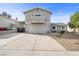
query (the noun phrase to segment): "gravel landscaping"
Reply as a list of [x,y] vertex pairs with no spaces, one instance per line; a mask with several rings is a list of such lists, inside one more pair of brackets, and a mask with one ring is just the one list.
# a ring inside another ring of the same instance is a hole
[[[66,50],[71,51],[79,51],[79,34],[71,33],[67,33],[69,34],[60,35],[58,34],[54,35],[55,36],[52,35],[53,38],[63,46]],[[58,35],[60,36],[58,38]]]

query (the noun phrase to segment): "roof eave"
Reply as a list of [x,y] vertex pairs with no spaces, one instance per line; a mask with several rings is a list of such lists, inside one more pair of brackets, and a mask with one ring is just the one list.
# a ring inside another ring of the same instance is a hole
[[[35,9],[37,8],[35,8],[24,12],[23,11],[24,14]],[[51,14],[53,13],[47,10],[45,10],[41,8],[38,9],[41,9],[50,13]]]

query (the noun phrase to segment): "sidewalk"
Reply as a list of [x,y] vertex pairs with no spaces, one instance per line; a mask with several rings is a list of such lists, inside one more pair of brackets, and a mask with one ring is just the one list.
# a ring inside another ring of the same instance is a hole
[[79,56],[79,51],[56,51],[58,50],[54,51],[32,51],[20,50],[14,50],[10,49],[12,50],[8,49],[10,50],[7,49],[5,50],[0,50],[0,56]]
[[11,30],[7,31],[0,31],[0,35],[3,35],[9,33],[15,33],[17,31]]

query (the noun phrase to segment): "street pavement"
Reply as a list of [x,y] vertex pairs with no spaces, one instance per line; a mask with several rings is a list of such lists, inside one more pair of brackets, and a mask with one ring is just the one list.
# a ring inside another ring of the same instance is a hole
[[3,38],[5,39],[0,38],[0,55],[3,56],[11,56],[9,55],[16,56],[46,56],[61,55],[79,55],[79,52],[77,52],[65,51],[67,50],[56,41],[56,40],[49,36],[45,35],[30,34],[24,33],[13,33],[9,35],[14,35],[8,38]]

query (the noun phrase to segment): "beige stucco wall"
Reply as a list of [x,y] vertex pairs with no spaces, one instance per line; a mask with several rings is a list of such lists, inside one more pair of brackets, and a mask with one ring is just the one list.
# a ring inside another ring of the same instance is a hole
[[[25,26],[26,32],[33,33],[47,33],[47,31],[50,31],[50,13],[39,9],[38,12],[35,8],[35,10],[30,11],[26,13],[25,14],[25,23],[26,25]],[[43,24],[31,24],[32,20],[36,21],[34,20],[39,21],[43,21],[45,23]],[[36,16],[36,17],[31,15],[34,13],[42,13],[42,16],[38,16],[40,17]],[[38,31],[38,29],[39,29],[39,30]]]
[[[26,20],[25,25],[28,21],[29,23],[31,19],[31,22],[33,18],[36,19],[36,20],[41,18],[43,21],[43,19],[49,22],[50,22],[50,13],[49,13],[45,11],[40,10],[36,11],[38,10],[32,10],[34,11],[27,12],[25,15],[25,22]],[[31,15],[34,13],[42,13],[42,17],[36,17]]]

